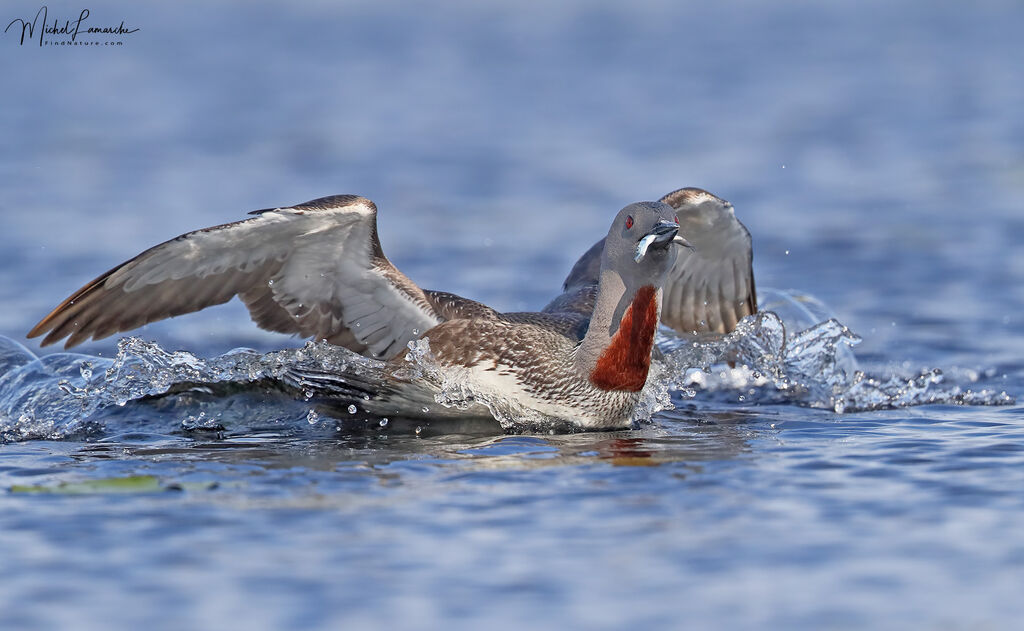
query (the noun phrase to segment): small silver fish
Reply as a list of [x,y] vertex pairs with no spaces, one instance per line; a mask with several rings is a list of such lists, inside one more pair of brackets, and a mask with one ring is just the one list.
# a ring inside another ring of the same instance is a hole
[[650,245],[660,238],[658,234],[648,234],[641,239],[637,245],[634,258],[634,261],[638,263],[644,258]]
[[[666,234],[652,233],[643,237],[636,246],[634,261],[638,263],[643,259],[652,243],[666,240]],[[674,233],[671,238],[672,242],[692,250],[694,248],[683,236]]]

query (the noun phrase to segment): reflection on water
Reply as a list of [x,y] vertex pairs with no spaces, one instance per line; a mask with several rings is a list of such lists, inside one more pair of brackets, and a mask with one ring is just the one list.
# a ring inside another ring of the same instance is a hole
[[[190,432],[188,437],[128,432],[91,443],[26,443],[20,448],[10,448],[0,479],[17,483],[19,489],[35,488],[58,494],[94,495],[134,493],[118,485],[108,491],[103,482],[122,470],[154,481],[133,492],[145,495],[164,492],[186,493],[190,501],[230,506],[244,505],[282,508],[344,506],[394,502],[406,490],[417,492],[436,485],[473,484],[495,475],[528,475],[554,469],[554,474],[614,467],[672,467],[674,477],[681,480],[702,471],[702,463],[727,461],[749,454],[748,440],[754,429],[745,426],[755,415],[742,412],[676,413],[666,427],[651,425],[636,431],[545,436],[509,436],[394,434],[383,428],[361,432],[342,431],[325,438],[297,437],[269,429],[238,435]],[[82,490],[81,480],[99,482]],[[51,453],[44,465],[37,456],[41,453]],[[109,478],[98,479],[95,472],[103,471]]]
[[93,459],[132,458],[159,460],[169,456],[178,461],[258,466],[267,470],[299,467],[322,472],[355,466],[366,471],[382,470],[394,463],[414,459],[423,465],[437,465],[467,473],[479,469],[528,469],[542,467],[606,463],[618,466],[656,466],[667,463],[730,459],[747,450],[745,422],[762,419],[763,415],[750,411],[675,411],[664,416],[664,424],[648,424],[638,430],[533,436],[494,436],[495,424],[489,426],[490,431],[461,432],[393,431],[393,425],[368,424],[355,431],[348,426],[324,431],[318,436],[297,436],[293,429],[286,426],[253,428],[241,434],[207,430],[191,430],[182,436],[128,432],[105,437],[67,454],[75,461],[86,465]]

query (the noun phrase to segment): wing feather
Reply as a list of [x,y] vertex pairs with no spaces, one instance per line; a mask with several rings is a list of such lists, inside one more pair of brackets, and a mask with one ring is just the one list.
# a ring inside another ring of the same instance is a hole
[[[752,263],[752,242],[748,229],[736,218],[732,205],[706,191],[695,188],[683,188],[664,196],[661,201],[677,208],[681,234],[695,246],[693,250],[681,250],[666,279],[666,288],[672,288],[662,307],[662,323],[678,331],[688,333],[729,333],[742,318],[756,311],[756,301]],[[675,291],[677,287],[685,288],[680,292]]]
[[294,206],[256,211],[250,219],[187,233],[150,249],[98,277],[69,297],[33,328],[28,337],[44,335],[43,346],[67,337],[66,347],[124,331],[161,319],[196,311],[240,296],[257,325],[269,330],[325,339],[363,353],[385,357],[395,355],[402,347],[442,320],[424,292],[389,262],[381,250],[376,227],[376,206],[369,200],[351,194],[318,199]]

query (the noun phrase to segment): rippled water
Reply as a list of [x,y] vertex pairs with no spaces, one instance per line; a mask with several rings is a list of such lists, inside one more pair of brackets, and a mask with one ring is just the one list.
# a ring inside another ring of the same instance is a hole
[[[148,6],[90,2],[91,19],[139,25],[122,48],[24,47],[0,33],[1,104],[0,358],[0,628],[302,628],[487,627],[1013,628],[1024,613],[1017,594],[1024,583],[1024,413],[1015,400],[1024,392],[1024,213],[1024,71],[1018,39],[1024,12],[1016,3],[992,1],[968,5],[916,2],[746,3],[717,8],[663,3],[541,5],[448,3],[427,12],[400,5],[315,3],[286,8],[265,3]],[[629,432],[503,435],[495,424],[407,421],[318,409],[299,395],[244,386],[250,374],[338,360],[294,340],[254,330],[243,308],[232,305],[146,327],[130,342],[90,342],[75,356],[35,348],[22,336],[50,307],[90,278],[144,248],[186,230],[240,218],[246,211],[336,193],[360,193],[378,202],[383,249],[413,280],[510,310],[539,309],[555,292],[574,259],[597,239],[618,207],[686,185],[702,186],[732,201],[754,237],[756,275],[763,299],[788,327],[783,347],[773,319],[756,320],[724,346],[693,347],[667,336],[650,410],[674,402]],[[232,368],[230,383],[159,397],[181,374],[207,379]],[[693,369],[725,352],[742,353],[750,367]],[[4,7],[0,22],[34,14],[38,7]],[[79,9],[49,6],[56,17]]]

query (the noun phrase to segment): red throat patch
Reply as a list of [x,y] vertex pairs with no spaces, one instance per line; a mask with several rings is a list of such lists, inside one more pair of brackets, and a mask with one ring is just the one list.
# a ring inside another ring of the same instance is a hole
[[646,382],[650,366],[651,355],[658,318],[658,308],[655,287],[645,286],[638,290],[632,302],[624,313],[619,327],[607,348],[603,351],[590,375],[590,380],[596,387],[605,390],[630,391],[634,392],[642,390]]

